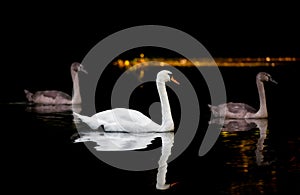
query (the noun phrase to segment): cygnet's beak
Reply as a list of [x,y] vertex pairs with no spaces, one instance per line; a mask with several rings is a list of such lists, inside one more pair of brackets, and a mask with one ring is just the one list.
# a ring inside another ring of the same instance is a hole
[[88,74],[89,73],[85,70],[83,65],[80,65],[80,71],[84,72],[84,73]]
[[176,84],[180,85],[180,83],[176,80],[175,80],[173,76],[172,76],[170,80]]
[[274,80],[270,77],[269,80],[270,81],[276,84],[278,84],[278,82]]

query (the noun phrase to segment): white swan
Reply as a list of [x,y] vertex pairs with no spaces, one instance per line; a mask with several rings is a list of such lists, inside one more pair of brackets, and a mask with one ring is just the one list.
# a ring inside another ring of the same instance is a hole
[[159,132],[174,131],[174,123],[172,118],[171,111],[165,84],[167,82],[172,81],[177,84],[180,84],[174,78],[170,76],[173,73],[167,70],[161,70],[157,75],[156,82],[161,104],[162,118],[162,124],[160,125],[156,123],[142,113],[138,111],[130,109],[122,108],[117,108],[109,110],[104,111],[97,113],[90,117],[81,115],[75,112],[73,114],[87,124],[90,128],[94,129],[98,129],[102,124],[105,131],[130,132]]
[[256,82],[258,90],[260,103],[260,106],[258,111],[254,108],[244,103],[235,103],[231,102],[218,105],[219,106],[207,105],[209,106],[211,111],[215,117],[236,118],[267,118],[268,116],[264,86],[263,82],[266,81],[270,81],[275,83],[276,84],[277,82],[273,80],[270,74],[263,72],[259,72],[256,77]]
[[81,104],[81,97],[80,93],[79,84],[78,72],[81,71],[85,73],[87,73],[82,64],[75,62],[71,64],[71,73],[73,84],[73,91],[74,89],[73,97],[65,93],[60,91],[52,90],[38,91],[34,93],[32,93],[25,89],[24,91],[27,99],[29,102],[39,104],[56,104],[54,105],[61,104],[70,104],[68,105],[75,104]]

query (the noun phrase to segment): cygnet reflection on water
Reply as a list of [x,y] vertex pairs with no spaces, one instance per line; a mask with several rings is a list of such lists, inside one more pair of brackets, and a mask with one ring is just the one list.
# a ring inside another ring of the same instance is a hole
[[82,109],[82,108],[80,104],[74,105],[59,104],[55,105],[36,104],[35,104],[28,104],[26,107],[25,111],[28,112],[38,113],[41,114],[58,113],[68,112],[70,111],[71,113],[74,112],[80,113]]
[[264,159],[263,151],[264,147],[264,142],[267,136],[268,120],[269,119],[229,119],[215,118],[210,121],[209,120],[209,124],[214,124],[221,125],[221,131],[228,132],[244,131],[248,131],[257,128],[259,129],[260,135],[257,141],[255,153],[256,157],[256,162],[258,166],[264,165],[268,165],[272,162],[265,162]]

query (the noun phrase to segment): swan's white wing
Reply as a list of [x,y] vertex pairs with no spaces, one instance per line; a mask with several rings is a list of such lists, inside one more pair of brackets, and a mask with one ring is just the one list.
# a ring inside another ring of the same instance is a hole
[[115,109],[109,110],[101,112],[93,116],[94,117],[104,126],[105,131],[130,132],[154,132],[159,131],[160,127],[161,126],[154,122],[149,118],[142,113],[138,111],[130,109],[121,108],[117,108]]

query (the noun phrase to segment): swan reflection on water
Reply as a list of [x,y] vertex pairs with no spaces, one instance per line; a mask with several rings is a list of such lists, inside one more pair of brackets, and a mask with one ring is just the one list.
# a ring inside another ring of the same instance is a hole
[[228,119],[214,118],[208,123],[213,124],[217,124],[222,126],[220,131],[226,132],[247,131],[257,128],[259,129],[260,135],[257,141],[255,153],[256,157],[256,162],[258,166],[264,165],[268,165],[271,163],[269,162],[264,162],[264,157],[263,152],[264,146],[264,142],[267,136],[268,120],[266,119]]
[[75,143],[82,142],[93,142],[97,145],[93,148],[97,151],[131,151],[136,150],[147,149],[155,139],[160,138],[162,143],[161,148],[161,155],[158,161],[158,169],[156,181],[156,189],[161,190],[165,190],[171,187],[177,183],[167,184],[166,181],[166,176],[168,163],[166,162],[171,154],[171,150],[174,142],[174,132],[150,133],[136,133],[114,132],[107,132],[99,130],[94,131],[79,132],[74,140]]

